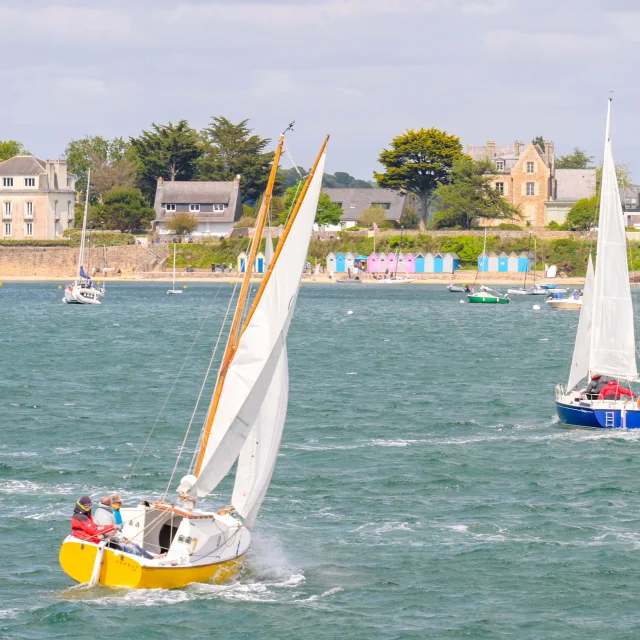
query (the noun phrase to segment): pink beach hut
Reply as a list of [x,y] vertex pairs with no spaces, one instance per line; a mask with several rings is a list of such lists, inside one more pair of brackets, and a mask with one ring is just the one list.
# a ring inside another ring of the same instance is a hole
[[398,266],[398,271],[402,273],[415,273],[415,257],[410,253],[406,254],[400,254],[400,260]]
[[377,253],[372,253],[367,261],[367,271],[370,273],[376,273],[380,272],[380,262],[379,257]]
[[389,270],[389,274],[394,273],[397,271],[397,265],[396,254],[391,252],[387,255],[387,263],[386,268],[390,269]]

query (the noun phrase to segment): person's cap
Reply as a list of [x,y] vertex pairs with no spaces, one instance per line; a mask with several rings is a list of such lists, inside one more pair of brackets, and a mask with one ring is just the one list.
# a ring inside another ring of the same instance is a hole
[[92,502],[91,498],[88,496],[84,496],[79,499],[77,503],[84,511],[89,511],[91,510]]
[[600,379],[601,377],[601,375],[599,374],[594,374],[596,375],[592,376],[592,379]]
[[121,496],[117,493],[110,495],[111,499],[111,503],[118,503],[122,504],[123,501],[122,500]]

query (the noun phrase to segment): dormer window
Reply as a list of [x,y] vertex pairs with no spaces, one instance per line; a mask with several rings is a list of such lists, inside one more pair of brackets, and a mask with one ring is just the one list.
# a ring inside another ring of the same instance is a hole
[[166,211],[176,212],[176,204],[165,204],[164,206]]
[[24,183],[25,187],[35,187],[35,178],[24,178]]
[[3,186],[6,187],[13,187],[13,178],[11,178],[7,177],[3,178]]
[[222,212],[226,209],[227,205],[225,204],[213,204],[213,211],[216,212]]
[[505,166],[504,161],[500,160],[496,161],[496,166],[499,171],[503,171]]
[[200,204],[190,204],[189,207],[189,211],[192,212],[200,212]]

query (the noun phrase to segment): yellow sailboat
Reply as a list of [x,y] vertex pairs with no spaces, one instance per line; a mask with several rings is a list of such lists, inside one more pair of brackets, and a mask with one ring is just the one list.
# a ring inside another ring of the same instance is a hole
[[[176,588],[193,582],[224,581],[235,575],[251,543],[249,528],[254,523],[270,482],[278,453],[288,402],[288,368],[286,339],[307,258],[308,246],[316,211],[323,175],[327,137],[306,180],[254,300],[249,299],[250,279],[267,217],[278,166],[284,143],[284,133],[279,140],[264,199],[259,212],[243,279],[211,403],[204,424],[193,468],[181,481],[177,489],[179,496],[175,501],[158,500],[122,510],[123,524],[122,536],[151,553],[167,553],[162,557],[148,560],[107,546],[106,540],[96,544],[70,536],[63,541],[59,557],[61,567],[77,582],[118,587],[151,588]],[[214,512],[197,509],[197,501],[209,495],[238,461],[230,507]]]

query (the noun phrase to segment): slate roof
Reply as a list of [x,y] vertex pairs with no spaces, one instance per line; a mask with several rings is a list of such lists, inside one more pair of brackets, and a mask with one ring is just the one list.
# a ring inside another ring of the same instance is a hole
[[16,176],[39,175],[45,171],[45,162],[32,156],[16,156],[0,163],[0,176]]
[[164,181],[162,189],[162,204],[229,204],[231,195],[235,188],[233,181],[223,182],[173,181]]
[[341,221],[358,221],[363,211],[374,204],[389,204],[389,209],[385,210],[385,219],[396,222],[400,219],[407,196],[388,189],[378,188],[322,188],[323,192],[328,194],[332,202],[341,204],[343,211]]

